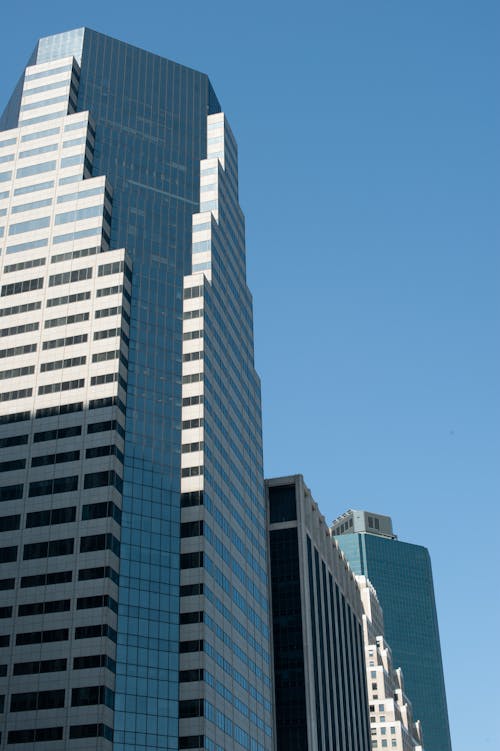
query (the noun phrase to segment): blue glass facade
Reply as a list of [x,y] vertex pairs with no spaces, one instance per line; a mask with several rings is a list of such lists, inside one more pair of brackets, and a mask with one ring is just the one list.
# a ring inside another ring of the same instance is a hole
[[371,534],[342,534],[335,538],[348,559],[354,573],[367,575],[375,588],[384,613],[385,635],[392,652],[394,665],[402,667],[406,691],[412,703],[415,718],[421,720],[425,751],[451,751],[451,745],[439,635],[430,558],[427,548]]

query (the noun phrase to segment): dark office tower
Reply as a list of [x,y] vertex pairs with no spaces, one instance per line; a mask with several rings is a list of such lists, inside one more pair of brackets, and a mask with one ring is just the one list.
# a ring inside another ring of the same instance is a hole
[[353,574],[331,536],[328,528],[301,475],[266,480],[266,490],[269,507],[275,682],[275,703],[277,751],[367,751],[371,748],[362,625],[363,611],[360,592]]
[[252,301],[245,280],[244,220],[238,204],[236,144],[206,75],[83,28],[40,40],[0,121],[0,582],[0,688],[2,748],[155,750],[197,748],[219,751],[239,745],[251,751],[271,750],[271,667],[267,586],[266,509],[263,494],[260,387],[253,365]]
[[333,521],[331,529],[354,571],[367,576],[375,588],[384,615],[385,635],[391,647],[394,664],[400,666],[404,672],[406,690],[412,702],[415,717],[421,720],[425,751],[451,751],[451,745],[439,635],[430,558],[426,548],[397,540],[389,517],[364,511],[349,510]]

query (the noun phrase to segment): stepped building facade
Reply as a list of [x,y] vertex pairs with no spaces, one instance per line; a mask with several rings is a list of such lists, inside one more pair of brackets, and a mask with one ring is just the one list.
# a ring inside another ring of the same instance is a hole
[[237,744],[250,751],[272,750],[272,671],[266,537],[266,508],[263,494],[260,386],[253,364],[252,300],[245,281],[244,220],[238,202],[237,148],[232,132],[206,75],[84,28],[40,39],[0,120],[0,651],[0,747],[55,749],[229,749]]

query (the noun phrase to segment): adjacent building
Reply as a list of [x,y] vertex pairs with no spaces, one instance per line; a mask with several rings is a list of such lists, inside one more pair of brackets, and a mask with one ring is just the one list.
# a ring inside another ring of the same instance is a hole
[[421,723],[413,719],[412,705],[405,693],[402,670],[393,666],[391,650],[384,637],[383,613],[377,598],[376,592],[368,579],[363,576],[356,576],[364,607],[363,627],[370,719],[372,749],[395,749],[395,751],[423,751]]
[[84,28],[40,39],[0,121],[0,586],[0,727],[2,748],[160,750],[181,748],[228,749],[238,745],[251,751],[272,749],[272,671],[266,539],[266,507],[263,493],[260,388],[253,364],[252,302],[245,280],[244,220],[238,202],[237,150],[234,137],[206,75]]
[[385,637],[390,645],[395,666],[401,666],[405,679],[406,690],[411,700],[415,715],[421,722],[426,751],[451,751],[451,745],[443,670],[431,565],[428,550],[421,546],[400,541],[394,535],[390,517],[365,511],[350,510],[333,520],[331,527],[332,533],[356,574],[367,576],[375,588],[384,615]]
[[274,650],[276,734],[277,751],[367,751],[371,749],[362,620],[363,610],[360,593],[355,577],[330,532],[301,475],[266,480],[266,493],[269,506],[269,523]]

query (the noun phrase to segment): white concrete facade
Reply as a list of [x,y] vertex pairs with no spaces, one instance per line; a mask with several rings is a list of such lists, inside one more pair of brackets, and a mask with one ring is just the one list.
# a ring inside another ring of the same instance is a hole
[[10,744],[41,749],[61,748],[62,734],[74,749],[109,747],[113,727],[120,529],[131,288],[131,263],[124,249],[108,250],[113,195],[105,177],[92,178],[94,131],[88,112],[75,112],[79,68],[73,57],[27,67],[18,128],[0,133],[0,496],[0,581],[4,618],[0,624],[1,663],[9,667],[0,678],[0,694],[5,697],[5,710],[0,722],[2,748]]
[[372,749],[395,749],[395,751],[424,751],[420,722],[413,719],[411,703],[405,693],[401,668],[394,668],[390,648],[384,639],[383,614],[375,590],[367,578],[363,576],[356,576],[360,590],[364,609],[363,624],[371,732]]

